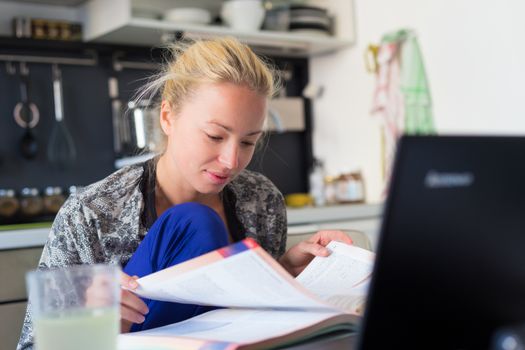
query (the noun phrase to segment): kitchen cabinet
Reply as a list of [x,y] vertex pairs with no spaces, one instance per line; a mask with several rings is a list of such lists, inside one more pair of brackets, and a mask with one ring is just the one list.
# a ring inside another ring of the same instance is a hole
[[258,52],[271,55],[294,57],[306,57],[333,52],[352,46],[354,40],[352,35],[327,37],[286,32],[268,31],[261,30],[252,32],[238,31],[224,26],[212,25],[200,25],[176,23],[162,20],[133,17],[133,6],[143,6],[160,9],[164,11],[175,6],[182,7],[186,6],[207,8],[214,15],[218,14],[222,1],[213,0],[181,1],[174,2],[158,0],[141,1],[137,0],[90,0],[83,5],[84,29],[84,40],[97,42],[152,46],[162,45],[165,39],[174,34],[182,33],[191,38],[206,38],[218,36],[233,36],[250,45]]
[[11,350],[15,349],[20,336],[27,303],[25,302],[19,302],[0,305],[0,350]]
[[36,248],[31,248],[7,250],[0,250],[0,281],[2,281],[2,287],[0,290],[0,303],[9,303],[9,302],[25,300],[27,297],[25,283],[25,273],[36,268],[42,252],[42,247],[34,247]]
[[6,250],[0,250],[0,281],[2,281],[2,286],[0,289],[0,340],[0,350],[14,350],[19,339],[20,334],[26,307],[26,302],[27,296],[25,282],[25,275],[27,271],[32,270],[36,268],[42,252],[42,247]]

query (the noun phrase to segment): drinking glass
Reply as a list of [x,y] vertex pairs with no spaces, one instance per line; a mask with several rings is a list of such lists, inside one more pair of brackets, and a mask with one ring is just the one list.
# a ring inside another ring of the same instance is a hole
[[28,272],[26,278],[31,306],[36,350],[115,350],[117,346],[117,339],[120,329],[120,287],[119,283],[120,269],[117,265],[82,265],[66,267],[57,269],[39,270]]

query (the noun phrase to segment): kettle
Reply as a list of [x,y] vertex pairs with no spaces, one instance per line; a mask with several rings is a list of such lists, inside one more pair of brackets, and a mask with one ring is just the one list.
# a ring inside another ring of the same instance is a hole
[[128,102],[128,111],[126,114],[130,132],[130,141],[133,151],[139,151],[158,152],[162,142],[163,136],[159,119],[159,109],[145,100],[133,101]]

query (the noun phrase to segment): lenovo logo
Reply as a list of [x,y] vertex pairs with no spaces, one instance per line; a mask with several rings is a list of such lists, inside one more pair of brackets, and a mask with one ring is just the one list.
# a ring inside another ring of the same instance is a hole
[[469,172],[439,172],[434,170],[430,170],[425,177],[424,183],[426,187],[431,188],[445,188],[466,187],[470,186],[474,181],[474,175]]

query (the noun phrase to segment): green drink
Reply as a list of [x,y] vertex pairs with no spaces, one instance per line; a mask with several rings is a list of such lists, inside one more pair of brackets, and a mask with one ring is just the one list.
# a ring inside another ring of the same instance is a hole
[[119,331],[119,315],[118,310],[110,309],[96,309],[88,311],[84,310],[66,312],[62,314],[50,315],[36,319],[34,323],[35,338],[37,346],[36,350],[69,350],[73,349],[78,350],[114,350],[117,348],[116,337]]
[[102,265],[80,265],[48,270],[39,270],[28,273],[26,278],[29,292],[29,300],[31,304],[35,338],[35,350],[116,350],[120,324],[120,270],[118,266]]

